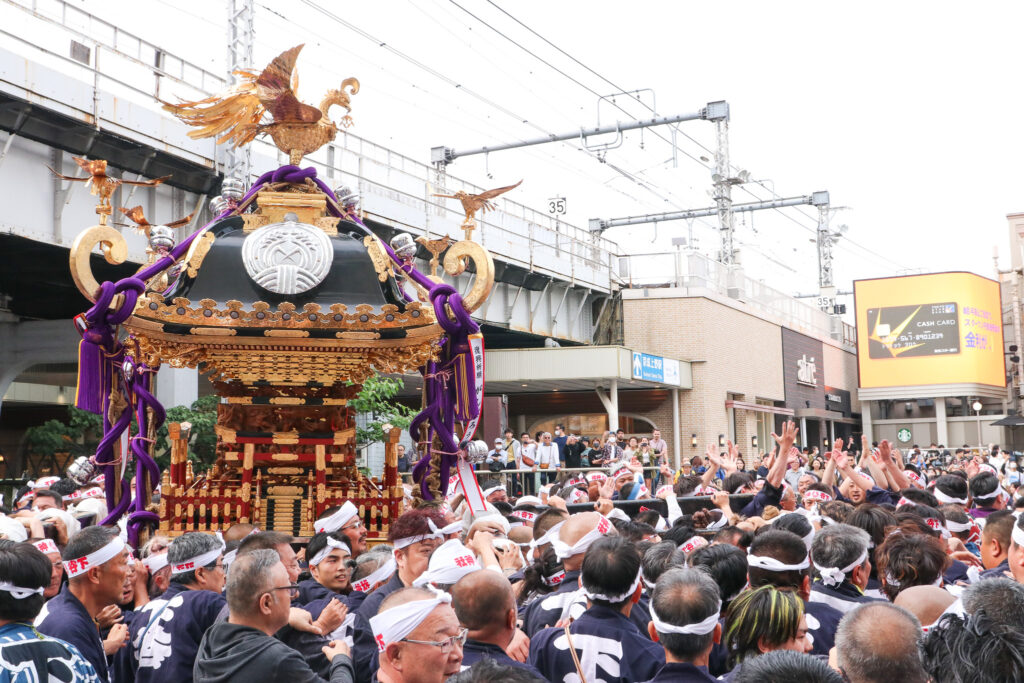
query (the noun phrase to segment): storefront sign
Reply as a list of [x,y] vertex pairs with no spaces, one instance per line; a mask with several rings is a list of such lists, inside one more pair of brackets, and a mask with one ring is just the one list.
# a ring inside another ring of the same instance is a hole
[[678,360],[637,352],[633,352],[632,359],[632,378],[641,380],[657,382],[675,386],[679,386],[680,380],[680,368]]

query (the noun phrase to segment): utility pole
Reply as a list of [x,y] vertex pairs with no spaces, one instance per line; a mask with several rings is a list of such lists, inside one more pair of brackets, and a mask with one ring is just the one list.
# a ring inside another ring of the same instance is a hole
[[719,223],[721,243],[718,261],[727,266],[735,265],[735,254],[733,238],[733,217],[731,191],[729,155],[728,146],[728,132],[729,114],[727,106],[725,115],[715,120],[716,139],[714,185],[714,199],[716,204]]
[[831,214],[833,210],[826,200],[825,203],[816,205],[819,212],[816,238],[819,266],[819,307],[825,312],[831,315],[837,315],[841,313],[841,309],[837,309],[836,299],[837,289],[835,285],[833,269],[833,246],[846,230],[846,225],[841,225],[837,231],[833,231],[830,226]]
[[[228,16],[228,41],[227,64],[229,85],[238,84],[238,77],[234,74],[235,70],[252,68],[254,59],[253,51],[254,43],[254,0],[227,0]],[[241,181],[244,188],[247,184],[251,167],[251,148],[247,145],[239,149],[225,144],[224,178],[233,178]]]

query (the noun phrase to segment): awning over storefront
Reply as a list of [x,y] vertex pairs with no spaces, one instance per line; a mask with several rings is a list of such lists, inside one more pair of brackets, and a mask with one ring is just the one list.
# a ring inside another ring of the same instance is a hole
[[794,416],[794,411],[791,409],[760,404],[733,400],[727,400],[725,403],[726,408],[732,408],[738,410],[744,410],[789,416]]
[[845,424],[859,424],[858,420],[846,417],[839,413],[832,411],[814,408],[808,409],[798,409],[793,413],[794,417],[799,418],[813,419],[822,420]]
[[552,348],[506,349],[487,351],[485,363],[485,391],[489,394],[513,394],[547,392],[587,391],[609,386],[610,381],[615,380],[619,390],[646,389],[691,389],[693,385],[690,362],[647,354],[616,346],[577,346]]
[[1015,415],[1011,415],[1002,418],[991,423],[992,426],[1000,426],[1015,427],[1024,426],[1024,417]]

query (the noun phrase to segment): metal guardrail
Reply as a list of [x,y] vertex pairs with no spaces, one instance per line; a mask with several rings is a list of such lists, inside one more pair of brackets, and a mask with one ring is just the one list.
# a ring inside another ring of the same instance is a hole
[[[91,84],[97,93],[100,89],[158,112],[160,99],[204,97],[225,89],[228,80],[77,7],[65,0],[0,0],[0,32],[9,46],[47,66]],[[440,176],[433,167],[342,130],[337,141],[307,158],[329,183],[343,174],[358,180],[367,204],[372,206],[374,197],[389,199],[387,218],[415,228],[425,226],[424,232],[458,234],[463,215],[457,201],[431,197],[433,193],[452,193],[460,189],[476,194],[486,189],[447,174]],[[585,286],[611,291],[614,254],[619,250],[615,243],[502,196],[497,202],[499,210],[480,217],[476,238],[500,258],[529,270],[537,270]],[[263,140],[253,144],[254,156],[285,162],[278,149]],[[79,60],[71,56],[71,40],[84,46],[90,51]],[[391,215],[396,205],[410,209],[407,217]],[[99,117],[99,95],[94,96],[92,115]],[[217,150],[211,143],[211,163],[219,162]]]
[[[6,18],[0,24],[3,35],[33,49],[49,63],[58,62],[62,65],[76,67],[92,73],[94,83],[114,86],[116,90],[124,89],[145,97],[142,102],[155,105],[155,100],[167,97],[161,88],[165,79],[196,94],[216,92],[226,86],[226,79],[87,12],[63,0],[2,0],[0,17]],[[60,30],[69,41],[67,55],[54,48],[53,33],[46,33],[47,28]],[[71,39],[91,50],[84,61],[70,56]],[[154,85],[152,90],[138,87],[137,83],[145,83],[151,79]],[[35,25],[25,18],[37,19]],[[9,31],[16,26],[17,34]]]

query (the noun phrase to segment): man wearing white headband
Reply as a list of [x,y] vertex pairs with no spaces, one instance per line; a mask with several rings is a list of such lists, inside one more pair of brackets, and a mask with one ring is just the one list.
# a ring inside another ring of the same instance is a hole
[[596,681],[607,680],[646,681],[653,677],[664,662],[664,652],[630,621],[629,614],[640,598],[642,588],[640,556],[633,545],[620,536],[598,538],[588,549],[582,564],[581,583],[588,602],[588,609],[566,629],[560,628],[545,628],[531,638],[529,662],[549,681],[578,680]]
[[315,532],[338,533],[346,537],[353,557],[356,558],[368,550],[367,537],[367,531],[359,515],[358,509],[351,501],[346,501],[342,506],[327,509],[314,525]]
[[816,534],[810,553],[810,559],[818,577],[812,585],[810,602],[825,602],[845,614],[861,604],[879,600],[864,595],[871,573],[871,563],[868,557],[869,535],[862,529],[845,524],[827,525]]
[[1008,511],[1003,510],[994,512],[987,517],[981,536],[980,547],[982,564],[985,570],[980,575],[981,579],[998,578],[1004,578],[1009,570],[1009,552],[1012,540],[1012,532],[1017,519]]
[[467,630],[461,627],[447,594],[420,588],[404,588],[390,595],[381,603],[379,612],[369,620],[378,649],[379,665],[377,680],[381,683],[440,683],[460,671]]
[[663,646],[665,663],[649,683],[705,683],[717,680],[707,672],[712,647],[721,640],[722,627],[719,622],[721,603],[718,586],[708,574],[697,569],[677,568],[666,572],[659,578],[651,599],[652,620],[648,627],[648,632],[652,640]]
[[[238,557],[232,566],[227,589],[229,617],[227,622],[218,623],[207,630],[195,657],[194,671],[197,680],[226,683],[230,681],[324,681],[311,668],[301,654],[272,636],[289,623],[292,596],[298,591],[276,551],[269,549],[257,549]],[[347,644],[331,640],[320,647],[329,663],[327,674],[331,683],[340,683],[353,680],[353,670]],[[163,679],[175,683],[178,679]]]
[[347,563],[352,558],[347,539],[341,540],[335,534],[319,533],[311,538],[306,549],[306,555],[311,578],[299,582],[299,603],[303,605],[318,599],[349,592],[351,571]]
[[59,593],[64,574],[63,565],[59,549],[54,541],[48,538],[38,538],[36,539],[29,539],[26,543],[32,545],[38,550],[44,554],[51,563],[51,579],[49,584],[44,591],[44,597],[48,600],[54,597]]
[[430,557],[434,551],[444,540],[442,532],[447,525],[447,521],[438,511],[429,509],[411,509],[392,522],[389,532],[389,541],[394,547],[394,556],[396,563],[396,571],[386,583],[378,588],[364,600],[357,613],[368,620],[375,615],[384,599],[389,595],[404,587],[411,587],[414,581],[427,569]]
[[[35,625],[40,632],[65,641],[75,646],[93,666],[102,681],[109,680],[104,646],[94,620],[103,609],[120,601],[128,569],[127,563],[128,549],[118,535],[106,527],[91,526],[82,530],[71,539],[62,554],[64,568],[69,582],[55,598],[46,603],[36,619]],[[124,640],[127,636],[127,628],[122,624],[117,624],[110,630],[115,640]]]
[[218,538],[212,534],[192,532],[175,538],[168,548],[167,559],[171,568],[170,585],[160,598],[147,603],[133,624],[133,645],[136,649],[139,666],[135,679],[139,683],[166,681],[191,681],[192,669],[203,633],[215,623],[226,602],[222,594],[226,579],[223,567],[223,546]]
[[97,681],[97,675],[93,667],[73,645],[53,638],[42,636],[30,626],[44,604],[44,588],[49,583],[51,574],[51,561],[31,543],[19,544],[7,539],[0,541],[0,640],[0,681],[44,681],[61,680],[83,683]]
[[995,512],[1005,509],[1009,495],[1004,492],[996,475],[989,472],[984,471],[972,477],[969,483],[969,488],[974,506],[968,513],[976,519],[984,519]]
[[489,487],[482,492],[487,503],[508,502],[508,498],[506,488],[504,484],[500,484]]
[[140,552],[141,562],[145,567],[148,574],[147,585],[148,594],[150,601],[162,595],[170,585],[171,570],[167,557],[167,551],[171,542],[170,537],[157,535],[150,538],[142,548]]
[[571,516],[558,526],[550,528],[544,537],[551,544],[562,563],[565,575],[554,591],[542,598],[534,601],[527,606],[523,619],[523,629],[530,638],[542,629],[552,626],[561,619],[563,614],[575,597],[585,553],[595,540],[604,535],[617,533],[609,521],[596,512],[588,512]]
[[805,542],[792,531],[772,528],[763,530],[755,536],[748,550],[748,582],[751,589],[769,585],[782,590],[793,590],[803,599],[808,633],[811,637],[812,645],[811,654],[827,656],[834,643],[836,630],[843,615],[839,610],[823,602],[810,602],[811,592],[811,566]]

